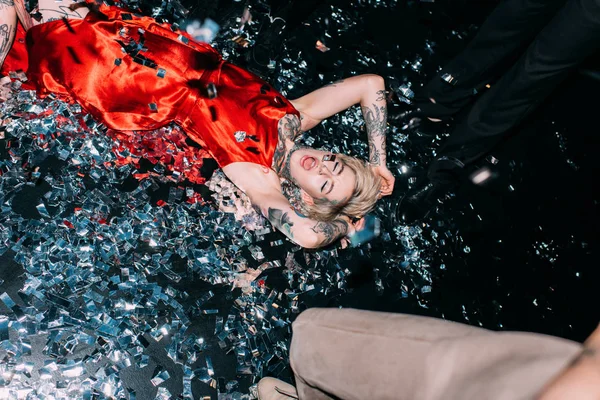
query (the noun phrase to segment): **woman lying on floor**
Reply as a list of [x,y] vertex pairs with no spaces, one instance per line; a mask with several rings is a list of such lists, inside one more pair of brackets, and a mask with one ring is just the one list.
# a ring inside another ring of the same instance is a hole
[[[184,33],[154,20],[114,6],[80,3],[73,3],[68,7],[52,0],[39,0],[38,8],[30,13],[21,0],[0,0],[0,62],[3,74],[20,69],[26,70],[27,77],[40,96],[52,94],[77,102],[88,112],[111,129],[123,131],[153,130],[173,122],[181,126],[188,136],[209,151],[228,178],[248,196],[253,204],[277,228],[298,245],[309,248],[322,247],[355,232],[353,221],[369,212],[381,196],[391,194],[395,179],[386,167],[385,138],[387,112],[383,79],[376,75],[355,76],[322,88],[295,100],[288,100],[255,75],[222,59],[219,53],[207,44],[195,42]],[[295,139],[324,119],[357,103],[361,105],[367,128],[370,153],[369,163],[341,154],[333,154],[295,144]],[[282,194],[280,178],[298,187],[295,198],[289,200]]]

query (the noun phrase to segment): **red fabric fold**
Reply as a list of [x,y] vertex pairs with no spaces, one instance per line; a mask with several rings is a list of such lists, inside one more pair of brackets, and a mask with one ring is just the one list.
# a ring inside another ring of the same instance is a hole
[[[82,20],[59,20],[35,26],[27,32],[25,50],[22,27],[2,71],[23,69],[40,96],[53,93],[66,100],[78,102],[84,109],[109,128],[120,131],[141,131],[154,130],[173,122],[181,126],[187,135],[211,154],[221,167],[234,162],[250,162],[270,166],[278,138],[277,123],[286,114],[299,114],[289,102],[268,84],[253,74],[223,60],[218,52],[207,44],[197,43],[180,31],[173,31],[169,25],[157,23],[154,19],[137,15],[117,7],[102,5],[98,12],[91,12]],[[209,98],[211,84],[216,88],[217,97]]]
[[[28,68],[28,58],[29,60],[26,44],[26,32],[21,23],[18,23],[13,46],[7,55],[0,71],[1,74],[5,76],[9,74],[9,72],[16,72],[21,71],[26,72]],[[30,90],[35,89],[35,86],[29,81],[22,83],[22,88]]]

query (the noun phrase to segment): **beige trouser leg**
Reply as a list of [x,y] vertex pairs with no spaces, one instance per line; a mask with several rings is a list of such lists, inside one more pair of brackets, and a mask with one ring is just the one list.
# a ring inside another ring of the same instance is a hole
[[548,336],[523,333],[499,333],[433,318],[347,309],[309,309],[301,314],[294,323],[290,359],[295,375],[300,400],[342,399],[347,400],[396,400],[501,399],[514,400],[533,395],[575,355],[580,348],[580,344]]

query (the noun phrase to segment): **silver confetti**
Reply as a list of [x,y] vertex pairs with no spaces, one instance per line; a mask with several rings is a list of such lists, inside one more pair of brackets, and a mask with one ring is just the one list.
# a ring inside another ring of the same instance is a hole
[[245,131],[236,131],[235,133],[234,131],[234,136],[237,142],[242,142],[246,140],[247,134]]

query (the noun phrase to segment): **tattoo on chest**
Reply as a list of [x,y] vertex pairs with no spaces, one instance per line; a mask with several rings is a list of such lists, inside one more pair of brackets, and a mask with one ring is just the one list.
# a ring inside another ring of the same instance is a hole
[[291,155],[297,148],[296,143],[288,152],[287,145],[291,140],[293,142],[300,134],[300,119],[294,115],[286,115],[278,122],[278,143],[274,153],[273,164],[274,169],[282,176],[287,179],[289,179],[289,159]]
[[294,144],[294,145],[289,151],[285,157],[285,159],[282,167],[280,171],[280,176],[297,185],[297,183],[293,178],[290,171],[291,165],[291,158],[294,153],[298,150],[305,147],[295,143]]
[[2,6],[10,6],[8,7],[14,6],[14,1],[12,0],[0,0],[0,9],[4,7]]

